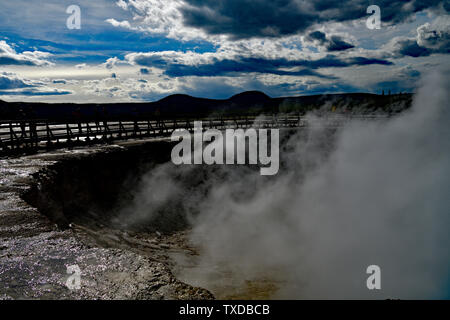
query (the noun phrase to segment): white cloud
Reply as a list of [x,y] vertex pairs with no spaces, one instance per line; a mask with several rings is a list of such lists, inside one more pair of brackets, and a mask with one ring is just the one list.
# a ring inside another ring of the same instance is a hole
[[40,66],[45,66],[52,65],[54,64],[45,59],[49,57],[53,54],[47,52],[37,51],[25,51],[21,53],[17,53],[6,41],[0,39],[0,65],[17,65]]
[[106,20],[105,21],[109,23],[115,27],[121,27],[131,29],[131,26],[129,22],[125,20],[121,21],[118,21],[112,18]]
[[447,50],[450,49],[450,15],[437,17],[432,23],[426,23],[418,28],[417,29],[417,42],[420,46],[438,50],[445,46],[446,46]]
[[170,38],[184,41],[198,39],[206,39],[208,36],[202,31],[192,28],[184,26],[182,22],[183,18],[179,8],[186,5],[184,1],[180,0],[132,0],[127,2],[120,0],[115,4],[125,10],[132,12],[133,16],[133,23],[131,24],[127,21],[120,22],[114,19],[107,19],[106,21],[116,27],[122,27],[138,31],[165,36]]

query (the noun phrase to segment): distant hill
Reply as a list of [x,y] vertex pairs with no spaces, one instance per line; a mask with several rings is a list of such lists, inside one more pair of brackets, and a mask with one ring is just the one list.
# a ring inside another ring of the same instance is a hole
[[60,103],[51,104],[45,103],[8,102],[0,100],[0,119],[35,118],[44,118],[48,119],[79,116],[88,117],[101,117],[105,115],[109,117],[172,116],[206,116],[212,114],[231,114],[289,112],[297,112],[304,113],[309,111],[326,112],[341,112],[362,114],[373,113],[397,113],[411,106],[412,94],[380,95],[361,93],[328,94],[292,97],[271,98],[263,92],[255,91],[248,91],[233,96],[228,99],[210,99],[194,97],[182,94],[171,95],[155,102],[132,103],[90,104]]
[[240,93],[233,96],[229,99],[230,102],[243,105],[246,104],[259,104],[263,105],[271,101],[270,97],[264,93],[259,91],[248,91],[246,92]]

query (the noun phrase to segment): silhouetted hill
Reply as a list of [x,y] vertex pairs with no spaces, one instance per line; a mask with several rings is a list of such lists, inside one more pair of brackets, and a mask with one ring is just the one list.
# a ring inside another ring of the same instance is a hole
[[220,100],[216,100],[210,99],[193,97],[188,95],[179,94],[175,94],[164,98],[156,102],[150,104],[149,108],[157,110],[162,113],[168,113],[172,114],[176,113],[187,114],[194,112],[210,112],[216,109],[216,107],[220,104]]
[[247,103],[249,104],[253,103],[258,104],[263,104],[268,102],[272,99],[269,96],[262,92],[258,91],[248,91],[246,92],[240,93],[233,96],[229,99],[231,102],[236,103],[243,104]]
[[91,104],[59,103],[53,104],[43,103],[7,102],[0,100],[0,119],[35,118],[44,118],[49,119],[67,117],[107,117],[172,116],[206,116],[212,114],[232,114],[286,112],[297,112],[304,113],[310,111],[331,112],[343,112],[363,114],[372,113],[393,113],[401,111],[411,106],[412,94],[381,95],[362,93],[328,94],[292,97],[271,98],[261,91],[248,91],[233,96],[228,99],[210,99],[194,97],[188,95],[178,94],[168,96],[156,102],[131,103]]

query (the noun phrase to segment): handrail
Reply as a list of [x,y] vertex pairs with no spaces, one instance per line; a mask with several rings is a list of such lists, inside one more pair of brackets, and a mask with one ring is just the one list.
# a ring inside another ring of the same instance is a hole
[[[194,121],[203,120],[203,129],[214,128],[218,129],[255,127],[259,128],[271,128],[302,127],[307,125],[308,120],[297,112],[296,114],[253,114],[217,115],[206,117],[176,117],[172,118],[160,117],[131,117],[119,118],[115,117],[101,118],[85,118],[85,117],[61,119],[0,120],[0,156],[25,152],[30,153],[43,148],[49,149],[64,146],[69,146],[95,143],[99,141],[109,141],[134,138],[170,136],[174,130],[187,129],[192,131]],[[338,126],[340,122],[355,118],[362,119],[383,119],[387,117],[369,116],[332,116]]]

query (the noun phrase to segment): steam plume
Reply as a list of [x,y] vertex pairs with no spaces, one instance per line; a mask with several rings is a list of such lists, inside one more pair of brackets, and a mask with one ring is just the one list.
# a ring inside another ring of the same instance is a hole
[[[324,127],[310,128],[289,138],[280,151],[282,163],[278,176],[261,178],[258,171],[243,167],[226,166],[202,171],[202,183],[195,188],[180,187],[180,173],[173,173],[173,165],[160,166],[158,174],[152,173],[157,179],[148,179],[140,193],[152,192],[163,175],[165,200],[168,186],[173,182],[185,213],[193,225],[191,240],[199,248],[202,258],[199,268],[203,278],[191,281],[206,286],[214,274],[213,266],[228,269],[237,280],[250,280],[261,274],[283,284],[277,294],[278,298],[434,298],[444,297],[449,274],[450,220],[450,111],[448,107],[450,84],[448,76],[435,73],[424,79],[410,110],[387,121],[379,122],[364,122],[354,121],[334,134]],[[366,267],[374,264],[381,267],[382,290],[369,291],[366,286]],[[148,209],[134,206],[133,210],[140,219],[148,215]],[[200,172],[197,168],[179,169],[185,175]]]

